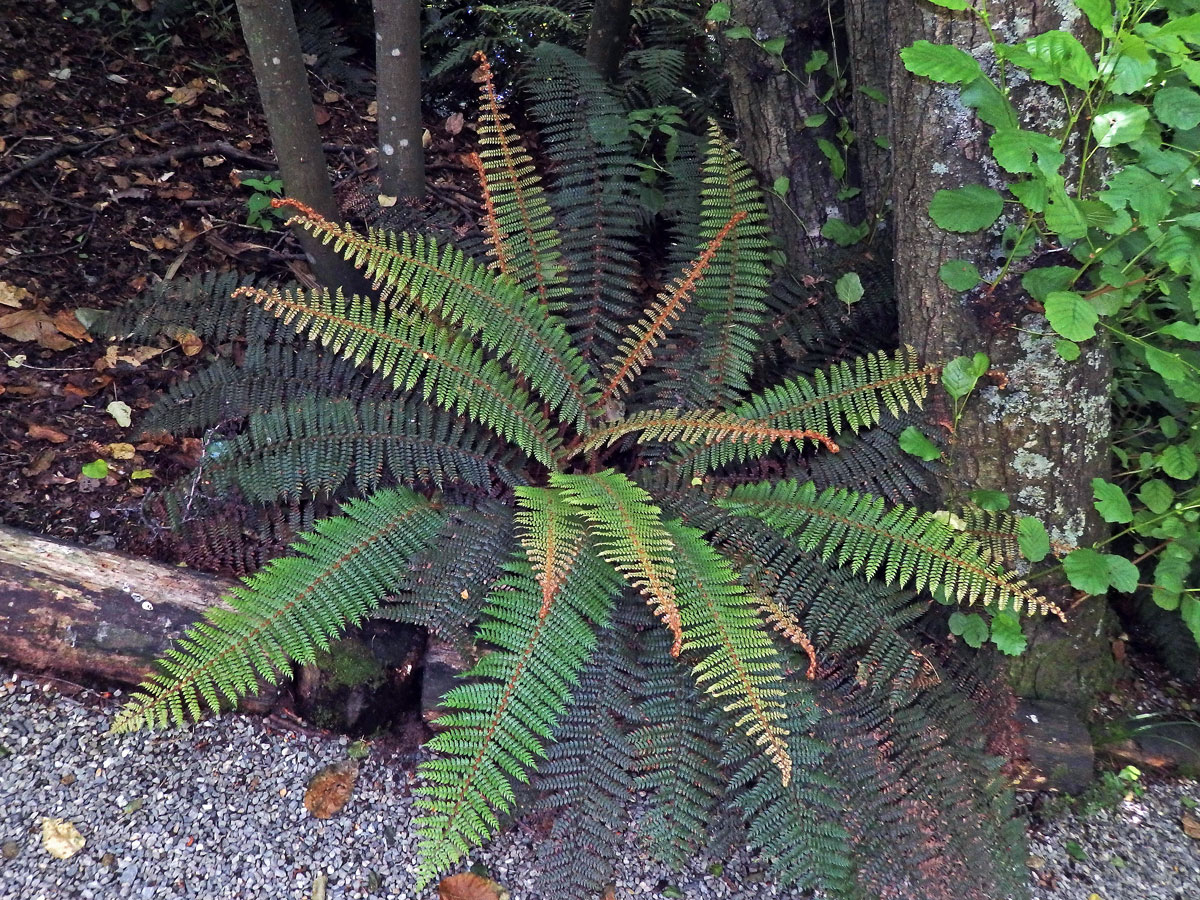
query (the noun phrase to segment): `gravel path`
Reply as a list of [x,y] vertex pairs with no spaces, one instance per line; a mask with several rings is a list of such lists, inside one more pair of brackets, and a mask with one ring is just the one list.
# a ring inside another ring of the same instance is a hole
[[[270,732],[259,720],[233,716],[203,723],[190,730],[105,738],[106,715],[92,703],[72,700],[37,682],[0,675],[0,748],[0,822],[0,898],[10,900],[154,900],[186,897],[207,900],[308,900],[318,873],[328,875],[328,900],[428,900],[412,892],[411,771],[367,758],[347,809],[326,822],[305,812],[301,801],[308,778],[323,765],[345,758],[347,739]],[[1200,799],[1195,783],[1153,786],[1142,801],[1082,824],[1069,820],[1054,825],[1034,847],[1046,863],[1034,874],[1055,879],[1056,890],[1035,892],[1036,900],[1087,900],[1093,890],[1104,900],[1200,900],[1200,843],[1183,836],[1178,821],[1185,795]],[[744,857],[726,865],[720,877],[707,873],[708,860],[698,860],[689,872],[674,873],[647,860],[632,844],[617,879],[618,898],[683,897],[696,900],[792,900],[796,896],[767,884]],[[519,900],[532,900],[529,833],[507,836],[475,858]],[[87,841],[82,850],[67,860],[54,859],[40,846],[43,816],[72,821]],[[1065,841],[1076,840],[1087,855],[1086,862],[1072,862],[1065,853]],[[1119,870],[1108,861],[1118,851],[1127,865]]]

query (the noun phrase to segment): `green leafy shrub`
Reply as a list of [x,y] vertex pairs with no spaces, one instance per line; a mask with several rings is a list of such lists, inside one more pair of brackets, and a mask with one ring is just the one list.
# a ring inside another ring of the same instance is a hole
[[[981,720],[1006,710],[987,682],[918,626],[930,594],[1011,614],[1054,611],[1034,589],[999,565],[1006,533],[986,522],[990,535],[868,492],[903,496],[923,470],[894,445],[934,374],[906,348],[776,372],[788,355],[765,354],[771,278],[763,199],[747,167],[715,126],[697,151],[693,176],[671,190],[700,195],[671,224],[684,265],[644,304],[632,142],[620,104],[577,55],[547,47],[527,84],[556,177],[547,185],[520,144],[481,61],[480,171],[488,264],[427,236],[353,230],[285,199],[279,205],[372,278],[379,296],[257,286],[228,277],[169,287],[117,317],[116,330],[197,329],[208,341],[245,340],[240,367],[224,363],[168,394],[153,417],[183,430],[246,422],[239,435],[210,440],[199,470],[170,495],[179,519],[208,492],[257,498],[345,498],[340,515],[319,520],[286,557],[269,563],[181,640],[113,722],[114,731],[167,726],[227,705],[312,659],[346,628],[375,613],[424,625],[453,641],[485,647],[461,684],[447,693],[430,757],[419,766],[420,886],[494,835],[517,806],[552,807],[561,813],[542,854],[553,885],[542,895],[579,896],[606,880],[637,789],[651,798],[641,826],[656,854],[677,866],[722,833],[732,811],[735,837],[757,847],[780,880],[840,896],[1015,897],[1023,881],[1020,823],[1012,819],[995,759],[986,753]],[[789,341],[820,347],[828,328],[799,320],[785,328]]]

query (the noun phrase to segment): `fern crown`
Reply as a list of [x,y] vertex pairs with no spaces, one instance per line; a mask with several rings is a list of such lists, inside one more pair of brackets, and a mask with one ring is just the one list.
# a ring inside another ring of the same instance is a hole
[[[638,170],[622,107],[579,57],[545,46],[526,83],[532,118],[546,126],[547,180],[521,142],[481,58],[477,170],[483,197],[482,239],[471,253],[435,238],[330,222],[294,200],[278,201],[298,224],[360,268],[375,295],[208,281],[190,294],[216,299],[218,315],[182,323],[209,336],[237,321],[250,346],[245,359],[176,389],[155,417],[183,430],[246,425],[203,459],[200,487],[261,502],[323,498],[344,502],[340,515],[325,519],[188,633],[118,716],[113,730],[165,726],[229,704],[288,673],[370,613],[417,622],[461,644],[469,626],[489,650],[445,697],[430,759],[419,767],[420,855],[417,878],[422,887],[496,833],[530,781],[574,798],[575,827],[553,832],[564,854],[610,849],[636,787],[655,800],[644,824],[654,848],[673,863],[713,838],[713,810],[732,803],[780,878],[853,897],[876,882],[885,844],[908,827],[889,811],[876,822],[849,814],[848,797],[912,774],[906,748],[919,744],[932,778],[972,789],[925,808],[953,830],[971,803],[977,822],[995,822],[998,797],[973,734],[936,741],[924,705],[956,702],[946,663],[909,625],[926,608],[928,593],[1005,611],[1046,612],[1052,607],[976,538],[896,500],[919,492],[922,470],[878,463],[934,376],[907,347],[847,358],[817,318],[780,324],[775,286],[791,277],[773,269],[763,199],[749,169],[716,125],[682,149],[666,194],[668,216],[653,221],[640,212]],[[921,896],[939,896],[936,879],[962,868],[920,864],[918,856],[960,852],[928,841],[914,824],[910,878],[929,878]],[[644,271],[637,243],[650,229],[671,236],[674,272]],[[978,868],[979,894],[947,877],[946,885],[981,898],[1003,881],[1006,862]],[[180,489],[167,495],[178,520],[194,514]],[[776,353],[767,338],[786,328],[795,354]],[[848,758],[877,773],[878,784],[847,774]],[[593,878],[608,871],[604,860],[579,868]],[[641,281],[662,285],[644,302]],[[815,369],[808,360],[824,353],[835,359]]]

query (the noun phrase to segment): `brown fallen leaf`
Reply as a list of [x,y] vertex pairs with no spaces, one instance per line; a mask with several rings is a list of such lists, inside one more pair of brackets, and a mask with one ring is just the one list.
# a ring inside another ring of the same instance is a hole
[[93,342],[87,329],[76,316],[74,311],[61,310],[53,317],[53,323],[60,333],[77,341]]
[[65,442],[69,439],[67,435],[62,432],[50,427],[37,424],[30,424],[27,431],[27,435],[34,440],[45,440],[56,444]]
[[131,443],[117,442],[107,444],[104,449],[109,457],[116,460],[130,460],[134,458],[136,452],[134,447]]
[[444,878],[438,885],[439,900],[508,900],[509,894],[502,886],[487,878],[473,873],[462,873]]
[[27,477],[34,477],[47,471],[57,458],[57,452],[48,448],[42,450],[34,456],[29,466],[21,469],[22,474]]
[[465,122],[465,118],[462,112],[456,112],[445,118],[444,127],[448,134],[452,135],[458,135],[463,129]]
[[1188,812],[1184,812],[1181,817],[1181,823],[1184,833],[1189,837],[1196,840],[1200,840],[1200,819]]
[[19,342],[37,342],[40,346],[53,350],[63,350],[71,347],[75,344],[60,333],[53,320],[42,311],[31,309],[22,309],[0,317],[0,334]]
[[32,297],[32,295],[27,289],[4,282],[0,282],[0,306],[4,306],[13,307],[18,309],[22,307],[24,300]]
[[69,858],[81,850],[85,844],[85,840],[73,823],[57,818],[44,817],[41,822],[42,826],[42,839],[43,847],[55,858],[64,860]]
[[310,779],[304,798],[304,807],[316,818],[327,819],[342,810],[350,798],[359,770],[358,760],[349,759],[325,767],[319,771]]

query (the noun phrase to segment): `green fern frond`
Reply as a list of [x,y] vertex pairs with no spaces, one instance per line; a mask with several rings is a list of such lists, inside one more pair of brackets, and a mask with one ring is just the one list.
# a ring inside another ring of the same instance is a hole
[[117,715],[111,727],[115,733],[199,719],[205,706],[213,710],[256,692],[261,678],[275,684],[293,663],[312,663],[318,649],[328,650],[330,639],[362,620],[393,584],[398,561],[407,560],[437,532],[443,515],[420,496],[398,487],[346,505],[343,516],[322,519],[296,546],[296,555],[277,559],[226,598],[232,608],[215,608],[207,612],[205,621],[193,625],[160,662],[163,670],[146,681]]
[[568,293],[559,247],[560,239],[538,175],[499,98],[487,58],[482,52],[473,57],[479,63],[476,78],[480,83],[479,156],[487,207],[492,213],[485,227],[491,238],[493,252],[498,261],[503,261],[501,271],[530,293],[547,309],[558,312],[563,297]]
[[[494,479],[512,485],[523,480],[512,467],[514,454],[477,429],[444,412],[415,401],[395,402],[331,400],[311,397],[293,405],[250,417],[247,431],[220,445],[220,455],[202,461],[201,478],[207,492],[220,494],[236,486],[246,498],[263,503],[300,498],[305,495],[333,495],[351,477],[358,492],[367,494],[377,489],[385,476],[408,486],[460,482],[481,487],[492,485]],[[189,490],[193,487],[193,475],[185,478]]]
[[551,486],[562,492],[565,499],[578,508],[589,523],[600,556],[652,603],[654,615],[664,620],[673,637],[671,655],[678,657],[682,644],[682,627],[675,586],[676,573],[672,558],[673,543],[662,522],[661,512],[647,493],[623,474],[610,469],[595,474],[575,475],[552,473],[550,479]]
[[[847,429],[855,433],[879,423],[885,414],[897,416],[924,403],[933,370],[921,366],[912,348],[904,347],[891,356],[884,352],[873,353],[817,371],[810,379],[798,375],[749,398],[732,409],[732,415],[768,427],[805,430],[831,436],[840,434]],[[742,462],[764,456],[771,449],[771,443],[745,442],[732,458],[724,448],[699,447],[686,451],[671,459],[670,467],[689,475],[705,473],[733,461]]]
[[949,521],[957,529],[961,524],[961,530],[976,541],[984,548],[985,558],[994,565],[1012,565],[1022,559],[1018,539],[1020,518],[1006,511],[985,510],[971,507],[961,510],[961,522]]
[[593,432],[580,446],[583,451],[594,450],[613,443],[627,434],[641,432],[642,441],[679,442],[687,444],[700,444],[712,449],[711,456],[714,467],[736,458],[732,448],[725,454],[715,446],[755,444],[768,447],[795,445],[801,448],[806,441],[818,443],[834,453],[840,449],[826,434],[811,430],[775,426],[767,422],[742,418],[736,414],[717,410],[688,411],[676,409],[646,411],[635,414],[620,422]]
[[436,326],[355,295],[349,298],[323,290],[286,292],[245,289],[247,295],[295,329],[360,365],[365,363],[403,391],[411,391],[420,381],[422,397],[446,409],[468,416],[496,431],[548,467],[554,467],[559,440],[548,420],[496,361],[485,358],[482,350]]
[[787,731],[781,721],[787,717],[781,703],[783,672],[775,647],[757,615],[755,601],[736,580],[729,566],[704,539],[702,533],[677,522],[668,522],[665,526],[674,543],[674,557],[677,569],[677,593],[684,637],[683,650],[698,653],[704,658],[692,669],[699,685],[717,700],[766,757],[778,767],[784,786],[791,780],[792,762],[786,745]]
[[595,628],[607,621],[617,585],[613,572],[583,549],[580,532],[574,544],[564,543],[555,559],[572,561],[563,580],[539,578],[520,552],[508,566],[509,573],[490,593],[478,637],[497,647],[464,676],[474,680],[449,690],[442,703],[449,711],[438,719],[444,730],[425,745],[441,755],[422,764],[417,771],[424,784],[416,790],[417,804],[427,812],[418,818],[420,862],[417,873],[418,890],[499,829],[499,816],[511,809],[515,796],[511,780],[525,781],[545,752],[544,745],[569,703],[574,684],[596,645]]
[[618,349],[618,355],[605,367],[604,374],[608,380],[601,394],[599,404],[601,408],[611,399],[618,397],[628,391],[633,381],[651,357],[656,347],[676,320],[704,277],[713,259],[728,236],[746,216],[744,211],[736,212],[696,259],[648,306],[647,315],[629,328],[629,333]]
[[181,277],[160,282],[129,303],[101,315],[97,327],[98,332],[120,339],[136,338],[145,340],[182,331],[191,332],[211,343],[218,344],[249,334],[265,338],[264,330],[271,330],[273,322],[252,304],[233,296],[239,287],[253,286],[256,276],[230,272],[213,272],[195,277]]
[[331,222],[294,200],[279,200],[272,205],[298,212],[292,220],[334,248],[372,279],[384,303],[392,302],[408,313],[411,303],[431,319],[456,328],[508,362],[564,419],[582,430],[586,427],[585,409],[594,399],[595,386],[583,357],[573,346],[561,320],[541,309],[531,296],[508,279],[496,275],[451,245],[441,246],[432,238],[372,229],[362,236],[349,226]]
[[718,505],[738,515],[753,516],[788,535],[804,549],[820,553],[823,559],[834,559],[837,565],[869,578],[881,575],[886,583],[913,583],[918,590],[940,591],[948,597],[966,603],[980,602],[1006,610],[1063,614],[1024,581],[989,564],[980,545],[970,537],[950,530],[930,514],[903,505],[888,509],[881,498],[832,488],[818,494],[815,485],[788,480],[777,483],[766,482],[735,488],[728,499],[716,501]]

